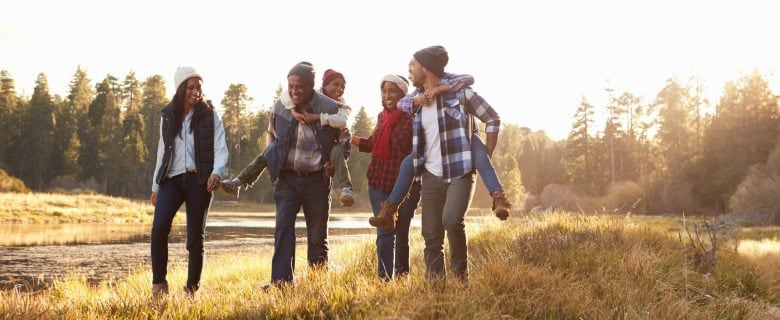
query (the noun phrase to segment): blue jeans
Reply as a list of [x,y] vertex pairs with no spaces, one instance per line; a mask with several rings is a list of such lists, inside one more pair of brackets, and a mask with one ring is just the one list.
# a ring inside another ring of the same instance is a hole
[[[478,135],[474,134],[471,141],[471,150],[474,167],[482,178],[483,182],[490,193],[497,191],[503,191],[503,187],[498,177],[491,161],[487,154],[486,146],[479,137]],[[410,153],[401,163],[398,177],[392,191],[387,200],[390,203],[400,203],[409,191],[414,176],[414,172],[412,155]]]
[[[419,201],[420,197],[420,190],[421,186],[419,182],[415,182],[410,191],[410,196],[402,202],[398,209],[399,214],[397,223],[395,229],[377,228],[377,237],[376,241],[378,262],[378,273],[379,277],[387,280],[392,279],[394,275],[403,275],[408,274],[410,270],[409,253],[409,234],[410,224]],[[374,216],[378,215],[382,202],[387,199],[389,192],[379,190],[369,185],[369,196],[371,203]]]
[[276,204],[276,215],[274,241],[274,252],[272,260],[272,273],[271,277],[273,282],[292,282],[295,263],[295,247],[296,243],[295,224],[297,213],[303,208],[307,232],[307,257],[310,266],[320,266],[327,267],[328,253],[328,224],[330,205],[330,185],[327,178],[321,173],[308,176],[298,176],[291,173],[281,172],[274,190],[274,197]]
[[159,284],[166,283],[168,255],[168,240],[173,218],[182,204],[186,202],[186,212],[187,232],[186,247],[189,253],[187,287],[194,291],[198,289],[203,267],[204,255],[204,244],[206,220],[213,195],[206,190],[206,183],[199,183],[196,173],[186,173],[166,179],[159,187],[155,209],[151,234],[151,254],[153,278],[153,284]]

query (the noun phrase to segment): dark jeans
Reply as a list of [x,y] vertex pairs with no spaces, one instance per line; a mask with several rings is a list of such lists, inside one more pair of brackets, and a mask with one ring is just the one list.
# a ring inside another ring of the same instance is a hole
[[[403,275],[408,274],[410,270],[409,255],[409,234],[410,224],[419,201],[420,197],[420,183],[415,180],[409,193],[409,197],[404,200],[399,207],[399,216],[395,229],[377,228],[377,237],[376,241],[378,262],[378,274],[380,278],[387,279],[392,279],[394,275]],[[369,186],[369,195],[374,216],[378,215],[382,202],[388,198],[390,192],[382,191]]]
[[295,263],[295,247],[296,243],[295,224],[297,213],[303,208],[307,231],[308,261],[310,266],[327,266],[328,254],[328,224],[330,205],[330,182],[321,173],[308,176],[299,176],[289,173],[281,172],[274,190],[274,198],[276,202],[276,222],[274,240],[274,252],[272,260],[272,282],[292,282]]
[[153,278],[153,284],[166,283],[168,255],[168,240],[173,218],[182,204],[186,201],[186,212],[187,232],[186,247],[189,254],[187,287],[194,290],[198,289],[203,267],[204,253],[204,242],[206,221],[212,198],[212,193],[206,190],[206,183],[199,183],[196,173],[185,173],[165,180],[159,187],[155,209],[151,237],[151,254]]

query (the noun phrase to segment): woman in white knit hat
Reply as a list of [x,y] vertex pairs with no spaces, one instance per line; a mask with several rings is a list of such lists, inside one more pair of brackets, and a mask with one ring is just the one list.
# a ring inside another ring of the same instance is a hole
[[151,254],[153,278],[152,294],[156,298],[168,293],[167,273],[168,251],[168,239],[173,218],[182,204],[186,202],[187,233],[186,246],[189,253],[188,276],[184,291],[189,297],[193,297],[199,286],[204,257],[204,239],[206,220],[212,197],[212,192],[220,187],[220,181],[227,163],[228,155],[223,124],[210,102],[203,99],[202,88],[203,79],[193,67],[186,66],[177,68],[174,78],[176,92],[170,104],[163,108],[155,169],[152,188],[151,202],[155,207],[151,238]]
[[[397,108],[398,101],[408,93],[408,82],[404,77],[396,75],[386,75],[380,83],[381,99],[383,110],[379,113],[377,123],[370,137],[361,137],[353,136],[351,142],[362,152],[372,153],[366,174],[369,187],[369,197],[375,217],[378,214],[382,203],[386,201],[391,192],[398,177],[402,160],[410,153],[412,145],[412,119],[411,115]],[[390,280],[396,275],[406,275],[409,271],[409,253],[408,238],[410,223],[419,200],[419,182],[412,187],[407,198],[403,202],[398,210],[397,224],[377,228],[377,237],[376,241],[378,264],[378,275],[381,279]]]

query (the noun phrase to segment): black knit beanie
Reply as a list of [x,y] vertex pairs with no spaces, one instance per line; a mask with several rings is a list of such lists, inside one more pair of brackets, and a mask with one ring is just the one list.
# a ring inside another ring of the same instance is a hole
[[440,77],[443,77],[444,72],[444,68],[448,62],[448,54],[445,48],[441,46],[437,45],[435,46],[431,46],[420,50],[414,53],[413,57],[424,67]]

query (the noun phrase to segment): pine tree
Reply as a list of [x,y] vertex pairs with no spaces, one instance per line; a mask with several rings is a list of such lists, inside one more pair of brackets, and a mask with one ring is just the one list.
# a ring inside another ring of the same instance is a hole
[[86,121],[86,113],[94,94],[88,77],[86,71],[79,66],[76,71],[70,85],[69,93],[66,100],[62,105],[58,107],[55,113],[57,122],[53,160],[54,170],[53,174],[55,177],[64,176],[68,176],[75,177],[81,173],[79,163],[80,135],[85,134],[80,125]]
[[84,161],[83,174],[85,178],[94,178],[101,184],[103,193],[111,191],[112,195],[117,192],[115,181],[117,174],[117,165],[121,159],[119,157],[122,138],[122,130],[121,109],[117,93],[121,91],[116,78],[108,74],[103,81],[96,85],[96,97],[90,105],[87,115],[87,139],[82,141],[82,153]]
[[242,165],[241,161],[242,157],[242,142],[245,144],[250,137],[250,116],[247,112],[247,107],[253,100],[247,93],[247,87],[243,84],[230,84],[221,103],[224,110],[222,117],[225,133],[226,142],[229,150],[230,150],[227,174],[232,176],[240,172]]
[[[370,154],[359,152],[352,152],[348,161],[349,170],[351,175],[354,191],[364,195],[368,194],[368,183],[366,175],[368,164],[370,160]],[[371,135],[374,127],[374,122],[367,114],[365,107],[361,106],[355,118],[351,131],[354,136],[367,137]]]
[[33,93],[30,101],[30,105],[24,115],[24,120],[22,130],[21,145],[24,146],[21,150],[23,160],[20,164],[21,172],[20,178],[29,186],[34,189],[41,189],[52,179],[50,162],[52,158],[52,151],[55,121],[53,101],[48,89],[48,82],[45,74],[39,73]]
[[22,107],[20,104],[20,100],[15,91],[15,85],[13,79],[8,71],[2,70],[0,73],[0,133],[0,166],[5,168],[8,173],[12,175],[18,176],[18,172],[15,169],[16,162],[19,152],[19,143],[21,135],[22,119]]
[[658,120],[659,125],[656,137],[664,161],[661,169],[665,175],[677,176],[682,174],[683,170],[694,155],[693,143],[695,139],[693,128],[690,127],[692,116],[688,104],[690,97],[689,90],[674,80],[669,78],[666,86],[659,92],[653,106],[658,109]]
[[578,190],[593,193],[594,189],[592,185],[593,181],[595,162],[592,156],[593,152],[592,146],[593,142],[589,132],[592,126],[594,114],[594,107],[583,96],[581,102],[574,116],[574,123],[567,139],[565,147],[566,153],[563,159],[567,174],[574,188]]
[[141,185],[147,164],[145,162],[147,158],[147,149],[144,144],[143,134],[146,131],[144,126],[143,117],[140,112],[143,105],[143,97],[141,84],[135,77],[134,72],[130,72],[123,83],[121,99],[125,110],[122,138],[120,145],[120,161],[118,164],[118,179],[114,179],[117,188],[121,195],[137,197],[141,191]]
[[716,113],[709,128],[705,132],[703,157],[696,166],[697,170],[694,192],[701,204],[721,212],[727,209],[727,202],[752,165],[765,162],[777,142],[780,126],[780,110],[778,106],[778,98],[771,90],[768,83],[757,71],[735,82],[728,83],[717,107]]
[[620,110],[624,111],[623,115],[625,124],[623,133],[619,140],[617,152],[617,180],[622,181],[626,180],[635,181],[639,180],[638,155],[638,151],[637,132],[642,112],[641,98],[629,92],[625,92],[617,98],[615,102]]
[[152,182],[152,176],[155,169],[158,143],[159,141],[160,128],[161,110],[170,102],[166,96],[165,82],[163,77],[159,75],[154,75],[147,78],[143,84],[143,104],[141,110],[141,115],[143,120],[144,126],[143,138],[146,149],[146,167],[141,180],[141,188],[149,193]]

